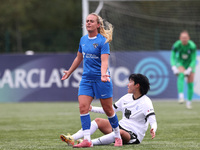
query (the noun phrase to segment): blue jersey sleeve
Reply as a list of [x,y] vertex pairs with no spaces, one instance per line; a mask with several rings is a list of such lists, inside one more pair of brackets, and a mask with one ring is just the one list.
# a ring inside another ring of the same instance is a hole
[[109,43],[105,43],[105,41],[102,45],[101,50],[101,54],[110,54],[110,52]]

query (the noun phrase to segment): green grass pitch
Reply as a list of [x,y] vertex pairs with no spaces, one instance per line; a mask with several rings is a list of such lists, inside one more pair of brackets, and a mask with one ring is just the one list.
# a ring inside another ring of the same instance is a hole
[[[81,128],[79,114],[78,103],[66,102],[67,103],[62,102],[58,103],[0,103],[0,150],[55,150],[74,149],[68,146],[58,138],[61,133],[73,133]],[[113,146],[113,144],[105,146],[96,146],[92,148],[85,148],[88,149],[94,149],[98,150],[106,149],[108,150],[113,149],[117,150],[118,149],[129,150],[133,149],[138,150],[155,150],[153,149],[162,150],[195,150],[200,149],[200,102],[193,102],[193,110],[186,110],[185,105],[181,105],[174,101],[153,101],[155,109],[158,124],[158,128],[156,138],[152,140],[149,133],[149,128],[142,143],[138,145],[127,145],[117,148]],[[91,113],[91,120],[97,117],[101,117],[106,118],[106,115]],[[99,131],[92,135],[92,139],[102,135]],[[99,102],[94,102],[93,105],[99,105]],[[118,113],[119,120],[122,114]]]

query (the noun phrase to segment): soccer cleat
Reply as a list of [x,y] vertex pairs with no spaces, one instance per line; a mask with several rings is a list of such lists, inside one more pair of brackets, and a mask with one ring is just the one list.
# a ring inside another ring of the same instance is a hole
[[78,145],[80,143],[83,142],[83,139],[78,139],[77,142]]
[[115,142],[114,146],[119,147],[123,145],[122,143],[122,139],[118,138],[115,138]]
[[184,103],[184,99],[180,98],[178,101],[179,104],[183,104]]
[[73,146],[73,148],[82,148],[89,147],[93,147],[92,141],[89,142],[87,139],[85,139],[80,143],[78,144]]
[[60,139],[65,142],[70,146],[73,146],[74,144],[74,139],[69,133],[66,135],[62,134],[60,135]]

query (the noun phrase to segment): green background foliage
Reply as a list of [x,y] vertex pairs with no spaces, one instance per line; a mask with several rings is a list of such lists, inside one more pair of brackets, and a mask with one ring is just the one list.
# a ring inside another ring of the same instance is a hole
[[0,0],[0,53],[23,52],[27,50],[33,50],[36,52],[61,52],[72,51],[77,50],[80,37],[82,34],[82,17],[81,0]]

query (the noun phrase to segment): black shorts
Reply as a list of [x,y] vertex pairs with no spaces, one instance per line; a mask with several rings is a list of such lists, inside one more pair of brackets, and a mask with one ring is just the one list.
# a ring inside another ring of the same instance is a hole
[[123,128],[119,125],[119,128],[129,133],[131,138],[129,142],[125,144],[140,144],[140,142],[137,138],[137,135],[134,133],[130,131],[127,131],[127,130]]

